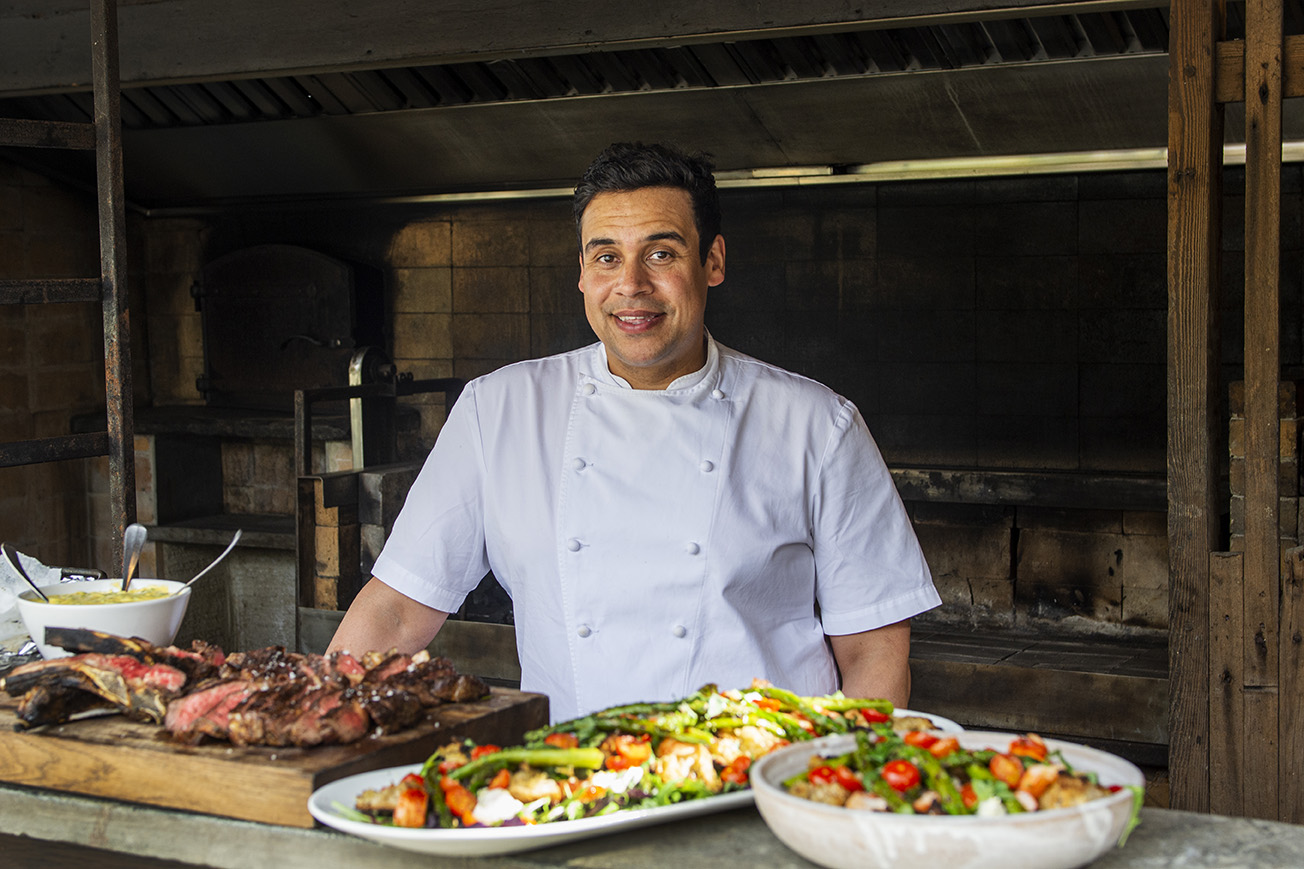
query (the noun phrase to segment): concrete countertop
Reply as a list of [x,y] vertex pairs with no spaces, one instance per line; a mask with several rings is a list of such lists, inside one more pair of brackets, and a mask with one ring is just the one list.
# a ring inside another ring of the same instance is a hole
[[[278,869],[320,869],[324,866],[365,866],[369,869],[411,869],[415,865],[465,866],[480,869],[544,869],[548,867],[662,869],[666,866],[767,867],[802,869],[813,866],[776,840],[753,808],[740,809],[521,854],[480,858],[428,858],[328,830],[280,827],[29,788],[0,785],[0,833],[225,869],[274,866]],[[1296,869],[1304,865],[1304,826],[1145,808],[1140,825],[1123,848],[1114,850],[1092,865],[1092,869]]]

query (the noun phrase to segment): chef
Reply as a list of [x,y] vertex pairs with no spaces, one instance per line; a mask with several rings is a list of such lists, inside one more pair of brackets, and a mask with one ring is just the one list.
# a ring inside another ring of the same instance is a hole
[[554,722],[624,702],[675,699],[708,684],[743,688],[759,677],[805,696],[833,692],[908,702],[910,618],[940,603],[932,578],[888,471],[855,405],[823,386],[714,342],[704,323],[707,292],[725,280],[725,245],[711,163],[662,145],[615,144],[599,155],[579,182],[574,197],[584,309],[599,342],[574,351],[506,366],[469,383],[452,410],[365,585],[332,638],[331,650],[422,649],[490,569],[513,600],[522,689],[547,694]]

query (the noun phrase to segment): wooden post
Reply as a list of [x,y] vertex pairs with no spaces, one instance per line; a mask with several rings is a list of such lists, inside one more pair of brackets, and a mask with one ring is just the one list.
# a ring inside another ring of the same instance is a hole
[[1217,504],[1219,453],[1217,442],[1217,291],[1222,161],[1223,112],[1214,92],[1215,45],[1223,30],[1223,7],[1217,0],[1173,0],[1170,6],[1169,133],[1168,158],[1168,447],[1170,578],[1169,604],[1170,620],[1170,805],[1181,810],[1209,810],[1209,554],[1217,548],[1219,513]]
[[1244,655],[1244,776],[1255,786],[1245,788],[1244,815],[1274,819],[1278,816],[1278,601],[1281,573],[1281,552],[1279,519],[1280,391],[1280,304],[1279,293],[1281,156],[1282,45],[1283,23],[1282,0],[1248,0],[1246,7],[1245,107],[1246,116],[1245,227],[1245,540],[1243,601]]
[[1285,559],[1280,640],[1280,664],[1281,668],[1279,732],[1280,736],[1279,795],[1280,805],[1279,820],[1297,824],[1304,823],[1304,547],[1295,547],[1288,551]]
[[1241,815],[1244,798],[1244,768],[1242,752],[1245,741],[1243,690],[1243,615],[1242,596],[1243,554],[1238,553],[1212,553],[1210,557],[1210,733],[1208,742],[1209,766],[1210,812],[1228,815]]

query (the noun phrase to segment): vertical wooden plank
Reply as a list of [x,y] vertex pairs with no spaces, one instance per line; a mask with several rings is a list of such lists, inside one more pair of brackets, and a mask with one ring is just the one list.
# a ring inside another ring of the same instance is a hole
[[1243,656],[1242,553],[1212,553],[1210,557],[1210,707],[1209,766],[1210,812],[1235,816],[1241,815],[1244,801],[1243,749],[1244,745]]
[[1279,819],[1289,823],[1304,824],[1304,547],[1297,547],[1288,551],[1285,559],[1280,638],[1280,664],[1281,668],[1279,726]]
[[1217,301],[1223,114],[1214,97],[1214,46],[1223,29],[1223,7],[1217,0],[1175,0],[1170,4],[1168,182],[1168,417],[1167,470],[1169,486],[1170,738],[1170,804],[1177,809],[1206,812],[1209,807],[1209,646],[1209,555],[1216,547],[1218,527],[1217,482]]
[[127,282],[127,248],[120,109],[120,90],[117,0],[94,0],[90,3],[94,121],[96,144],[97,192],[101,270],[101,293],[105,356],[106,406],[109,453],[110,496],[115,521],[111,549],[121,559],[123,530],[137,519],[134,449],[134,413]]
[[1280,251],[1282,0],[1247,0],[1245,86],[1246,136],[1245,247],[1245,512],[1244,609],[1245,722],[1244,775],[1255,786],[1246,790],[1245,815],[1276,819],[1278,808],[1278,599],[1281,569],[1279,512]]

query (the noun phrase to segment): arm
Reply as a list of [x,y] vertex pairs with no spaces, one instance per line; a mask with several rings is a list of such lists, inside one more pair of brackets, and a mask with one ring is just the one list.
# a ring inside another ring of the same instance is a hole
[[327,651],[347,650],[357,655],[373,650],[384,651],[395,647],[401,652],[410,654],[425,648],[443,625],[448,613],[424,605],[396,591],[373,576],[353,601],[333,636]]
[[849,697],[889,699],[895,706],[905,707],[909,702],[911,680],[909,667],[910,621],[906,619],[880,628],[853,634],[829,637],[833,653],[842,677],[842,692]]

